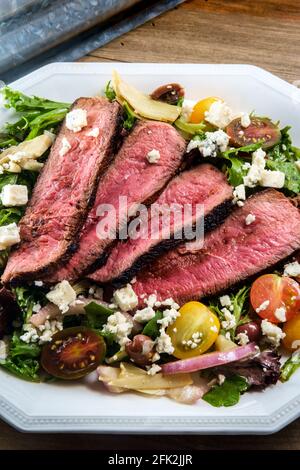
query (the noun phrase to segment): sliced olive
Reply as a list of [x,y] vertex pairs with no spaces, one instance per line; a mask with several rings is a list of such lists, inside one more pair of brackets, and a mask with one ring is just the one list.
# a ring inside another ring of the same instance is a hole
[[42,366],[49,374],[59,378],[70,380],[80,378],[86,375],[95,369],[101,363],[105,356],[106,348],[104,339],[91,329],[83,327],[75,327],[65,329],[57,333],[53,336],[52,341],[44,346],[42,351],[41,362]]
[[226,131],[230,139],[230,144],[235,147],[240,147],[250,145],[255,143],[262,142],[262,148],[266,149],[271,147],[275,145],[280,141],[281,135],[279,128],[269,119],[265,118],[251,117],[251,121],[250,125],[246,128],[242,126],[240,117],[235,119],[227,126]]
[[179,84],[175,83],[171,83],[169,84],[163,85],[154,90],[150,95],[152,99],[165,102],[172,105],[176,105],[179,99],[180,98],[184,97],[184,88]]

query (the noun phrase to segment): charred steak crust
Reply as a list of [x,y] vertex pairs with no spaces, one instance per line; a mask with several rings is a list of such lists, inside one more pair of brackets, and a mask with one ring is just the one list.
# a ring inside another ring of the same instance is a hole
[[[259,273],[271,268],[300,248],[300,214],[298,209],[281,193],[271,188],[258,193],[247,199],[243,207],[235,209],[223,223],[205,236],[204,247],[197,252],[181,254],[175,249],[163,255],[144,270],[138,273],[134,288],[138,295],[156,293],[159,300],[167,295],[172,297],[179,303],[206,297],[223,291],[238,283]],[[257,217],[251,225],[246,225],[245,218],[250,212]]]
[[[35,185],[31,199],[25,213],[20,223],[21,243],[13,250],[2,278],[3,283],[11,282],[15,284],[27,280],[33,280],[55,270],[55,268],[69,256],[76,245],[76,237],[85,219],[89,206],[93,200],[100,174],[108,167],[112,157],[112,150],[116,142],[122,119],[122,107],[116,102],[110,103],[106,98],[79,98],[73,104],[71,109],[82,108],[87,111],[88,125],[75,134],[67,129],[64,121],[45,165]],[[63,137],[66,137],[71,145],[71,149],[64,155],[59,155]],[[100,127],[99,138],[89,137],[85,134],[94,127]]]
[[[150,251],[139,257],[129,269],[123,272],[121,276],[112,280],[113,286],[119,287],[130,281],[134,276],[157,258],[170,250],[179,246],[183,243],[181,239],[177,239],[174,234],[170,239],[164,240],[157,245],[150,249]],[[228,199],[215,208],[208,214],[204,218],[204,229],[206,233],[213,230],[224,221],[232,209],[232,200]],[[91,279],[97,281],[92,276]]]
[[[147,224],[142,229],[138,239],[128,239],[123,242],[119,242],[112,250],[105,265],[87,277],[96,282],[105,283],[113,281],[118,283],[124,282],[135,275],[137,271],[163,253],[174,247],[178,246],[184,239],[183,230],[191,225],[194,229],[197,219],[202,220],[203,214],[197,214],[197,207],[200,203],[204,211],[204,229],[208,231],[212,229],[223,221],[231,208],[232,190],[223,173],[210,164],[203,164],[183,172],[171,180],[155,203],[163,206],[173,204],[179,205],[188,204],[193,208],[192,213],[184,221],[172,217],[170,227],[166,226],[161,213],[154,215],[149,208],[147,216]],[[159,227],[154,236],[148,231],[154,226]]]
[[[115,240],[99,239],[96,233],[96,228],[99,218],[96,214],[98,206],[102,204],[110,204],[118,210],[119,196],[126,196],[128,200],[128,206],[133,208],[135,204],[148,203],[165,186],[180,166],[185,151],[186,143],[173,126],[165,123],[154,121],[139,121],[124,142],[112,164],[99,184],[94,205],[90,211],[81,232],[79,246],[77,250],[66,265],[44,278],[45,282],[54,283],[64,279],[74,281],[89,272],[91,268],[105,262],[106,257],[104,253],[112,247]],[[154,149],[160,150],[160,161],[154,165],[147,160],[147,154]],[[127,223],[128,219],[126,214],[122,212],[121,219],[116,220],[118,224]]]

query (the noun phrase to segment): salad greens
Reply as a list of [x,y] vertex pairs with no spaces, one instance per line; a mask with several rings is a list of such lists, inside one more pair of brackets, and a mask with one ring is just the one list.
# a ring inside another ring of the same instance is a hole
[[101,329],[106,322],[108,317],[114,313],[114,310],[111,309],[103,305],[101,305],[95,302],[91,301],[89,304],[84,307],[85,311],[86,311],[88,324],[91,328],[96,329]]
[[111,80],[109,80],[106,85],[105,90],[104,92],[106,97],[109,101],[113,101],[116,97],[116,94],[111,84]]
[[240,395],[248,389],[249,387],[247,380],[240,376],[236,375],[225,379],[222,385],[216,385],[212,387],[212,389],[203,396],[203,399],[210,404],[215,407],[219,407],[223,406],[227,407],[232,406],[238,403],[240,398]]
[[281,375],[280,377],[281,381],[285,381],[289,380],[289,379],[300,366],[300,349],[292,354],[282,366],[281,369]]
[[4,128],[4,132],[0,136],[0,144],[1,148],[5,148],[25,140],[29,140],[41,134],[46,130],[53,132],[57,130],[59,124],[64,118],[70,107],[69,103],[58,102],[34,96],[28,96],[18,91],[13,90],[9,87],[4,87],[1,92],[5,101],[5,108],[14,108],[19,114],[19,119],[13,123],[7,123]]
[[155,339],[159,336],[160,323],[158,325],[157,321],[162,319],[163,318],[163,314],[160,310],[156,311],[155,316],[150,320],[145,325],[142,333],[147,336],[148,336],[154,340]]
[[[233,309],[231,313],[232,313],[235,319],[235,326],[226,331],[229,331],[231,339],[234,340],[236,328],[241,325],[250,321],[247,313],[249,310],[249,301],[250,287],[244,286],[235,293],[229,295]],[[221,306],[218,298],[216,298],[210,303],[209,308],[214,311],[221,321],[225,321],[225,316]],[[223,334],[226,332],[222,328],[221,333]]]
[[[137,117],[132,108],[125,100],[123,103],[124,117],[123,126],[127,131],[131,130],[131,129],[135,123]],[[116,94],[111,84],[111,81],[108,81],[106,85],[104,93],[105,93],[106,98],[110,101],[112,101],[116,99]]]

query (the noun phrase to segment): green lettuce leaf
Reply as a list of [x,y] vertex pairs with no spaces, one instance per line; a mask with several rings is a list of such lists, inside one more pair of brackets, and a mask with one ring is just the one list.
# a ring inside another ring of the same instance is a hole
[[162,319],[163,318],[163,314],[160,310],[156,311],[155,316],[150,320],[145,325],[142,333],[147,336],[148,336],[154,340],[155,339],[159,336],[160,323],[158,325],[157,321]]
[[208,392],[203,396],[203,399],[210,404],[215,407],[219,407],[223,406],[227,407],[232,406],[238,403],[240,398],[240,395],[247,390],[249,386],[245,378],[237,375],[225,379],[223,385],[216,385]]

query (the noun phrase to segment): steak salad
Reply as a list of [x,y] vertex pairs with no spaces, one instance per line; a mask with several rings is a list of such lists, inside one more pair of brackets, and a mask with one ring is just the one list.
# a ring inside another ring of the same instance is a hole
[[184,404],[193,404],[201,399],[216,407],[235,405],[242,394],[252,390],[261,390],[288,380],[300,366],[300,150],[292,144],[289,127],[280,128],[279,123],[246,110],[233,110],[221,98],[207,97],[195,102],[186,98],[184,87],[176,83],[165,84],[145,95],[114,73],[102,96],[79,98],[73,103],[63,103],[24,94],[5,86],[1,91],[5,107],[15,109],[16,119],[4,125],[0,133],[0,264],[2,273],[0,291],[0,366],[18,377],[31,381],[78,380],[91,373],[111,393],[135,392],[144,395],[168,397]]

